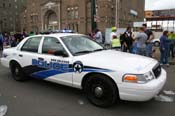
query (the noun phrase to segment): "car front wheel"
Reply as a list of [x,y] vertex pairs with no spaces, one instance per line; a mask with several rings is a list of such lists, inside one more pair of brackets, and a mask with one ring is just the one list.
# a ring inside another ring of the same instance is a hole
[[95,74],[97,75],[94,75],[87,79],[87,82],[86,80],[84,88],[86,95],[87,93],[87,97],[91,103],[97,106],[102,107],[108,107],[114,104],[118,96],[118,93],[117,88],[112,80],[107,77],[103,75]]

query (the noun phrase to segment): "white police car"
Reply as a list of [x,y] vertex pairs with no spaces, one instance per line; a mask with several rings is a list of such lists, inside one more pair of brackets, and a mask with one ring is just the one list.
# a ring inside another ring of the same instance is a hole
[[38,35],[26,38],[16,47],[14,48],[5,49],[3,52],[3,56],[1,59],[1,63],[5,66],[10,68],[13,78],[18,81],[23,81],[30,77],[33,77],[57,83],[77,88],[83,89],[87,95],[90,102],[100,107],[104,107],[112,105],[115,101],[119,99],[123,100],[136,101],[146,101],[152,99],[155,95],[159,93],[163,87],[166,81],[166,74],[165,70],[161,68],[159,64],[156,60],[148,58],[141,56],[124,53],[113,50],[106,50],[101,46],[84,35],[78,34],[67,34],[63,33],[61,34]]

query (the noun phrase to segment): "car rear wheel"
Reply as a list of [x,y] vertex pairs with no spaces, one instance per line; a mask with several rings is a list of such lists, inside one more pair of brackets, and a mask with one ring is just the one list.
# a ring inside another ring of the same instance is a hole
[[100,107],[108,107],[114,104],[116,100],[118,95],[118,91],[113,81],[106,76],[97,74],[95,75],[94,75],[87,79],[84,86],[84,90],[87,95],[88,100],[93,104]]
[[24,72],[23,71],[23,70],[19,64],[17,63],[12,63],[10,66],[12,77],[14,80],[19,81],[23,81],[27,80],[27,78]]

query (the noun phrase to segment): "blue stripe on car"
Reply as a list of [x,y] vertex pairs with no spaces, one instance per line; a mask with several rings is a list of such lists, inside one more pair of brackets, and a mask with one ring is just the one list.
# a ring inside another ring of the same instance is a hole
[[[70,68],[68,72],[63,71],[59,70],[52,69],[50,70],[46,70],[33,73],[31,76],[36,77],[40,79],[45,79],[50,77],[53,76],[61,74],[70,73],[74,73],[72,72],[79,73],[77,72],[76,72],[72,69],[74,68]],[[104,69],[100,69],[94,68],[96,69],[92,68],[84,68],[82,72],[111,72],[111,70]]]

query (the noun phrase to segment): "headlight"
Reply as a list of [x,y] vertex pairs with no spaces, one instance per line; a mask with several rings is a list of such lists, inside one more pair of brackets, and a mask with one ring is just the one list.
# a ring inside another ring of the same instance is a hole
[[147,72],[149,73],[142,74],[138,74],[132,75],[134,74],[128,74],[124,75],[123,80],[123,82],[135,83],[144,84],[154,79],[154,76],[152,72]]

